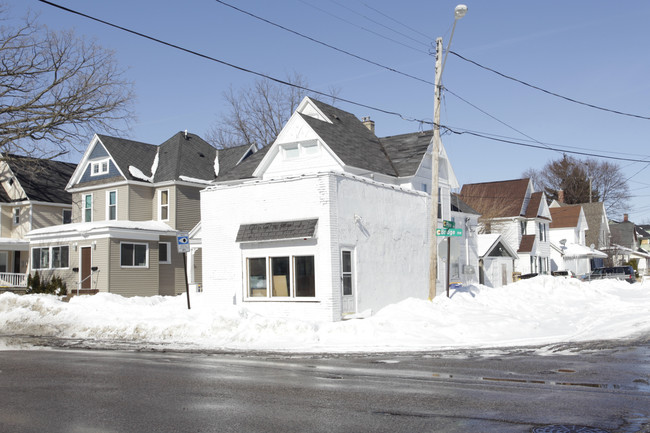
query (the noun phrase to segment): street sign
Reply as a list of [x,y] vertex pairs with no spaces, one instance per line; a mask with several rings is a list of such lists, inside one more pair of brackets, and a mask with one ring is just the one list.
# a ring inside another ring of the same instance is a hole
[[447,229],[454,228],[455,226],[455,221],[443,220],[443,228]]
[[449,228],[443,228],[441,229],[437,229],[436,231],[436,235],[439,236],[452,236],[456,237],[464,235],[463,234],[463,229]]
[[189,233],[183,232],[178,232],[177,235],[177,242],[178,252],[181,253],[186,253],[190,252],[189,235]]

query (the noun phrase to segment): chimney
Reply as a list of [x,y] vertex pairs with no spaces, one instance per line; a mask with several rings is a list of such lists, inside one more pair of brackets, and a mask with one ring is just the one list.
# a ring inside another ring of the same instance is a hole
[[558,202],[560,203],[564,203],[564,191],[561,189],[557,191],[558,197]]
[[623,215],[623,220],[624,222],[628,222],[628,214],[626,213],[624,214]]
[[362,117],[362,122],[374,135],[375,131],[375,122],[371,120],[369,116],[365,116],[367,117]]

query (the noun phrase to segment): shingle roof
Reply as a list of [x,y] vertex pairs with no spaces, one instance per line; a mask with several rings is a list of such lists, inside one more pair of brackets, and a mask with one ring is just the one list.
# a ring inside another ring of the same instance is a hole
[[451,210],[457,212],[461,212],[469,214],[480,214],[468,205],[460,198],[458,194],[452,192],[451,197]]
[[346,165],[398,177],[398,172],[388,157],[386,150],[377,137],[352,114],[311,98],[314,103],[333,123],[326,122],[306,115],[300,114],[309,125]]
[[539,216],[539,212],[542,198],[543,198],[543,192],[535,192],[531,194],[529,202],[526,208],[524,216],[527,218],[535,218]]
[[[272,146],[266,146],[249,156],[237,165],[227,170],[221,170],[216,180],[218,182],[246,179],[252,178],[255,170],[270,148]],[[219,151],[220,153],[225,151],[225,149]],[[239,157],[243,156],[243,154]]]
[[529,179],[518,179],[514,180],[468,184],[463,185],[460,194],[460,198],[467,204],[481,214],[493,218],[512,217],[521,216],[525,198],[529,183]]
[[433,136],[433,131],[426,131],[379,138],[399,175],[400,176],[411,176],[415,175],[422,162],[424,156]]
[[534,235],[523,235],[519,246],[518,253],[528,253],[532,252],[536,238],[536,235],[532,234]]
[[215,179],[214,166],[216,154],[216,149],[197,135],[189,133],[178,132],[159,146],[131,140],[102,135],[98,135],[102,143],[124,175],[129,180],[140,180],[130,172],[129,167],[132,166],[138,169],[146,176],[150,176],[155,158],[158,152],[158,166],[153,181],[157,182],[173,180],[177,180],[182,176],[205,180],[211,180]]
[[236,237],[236,242],[256,242],[265,241],[310,238],[314,237],[318,219],[305,219],[307,220],[284,221],[253,224],[241,224]]
[[587,223],[588,228],[585,233],[585,242],[587,246],[592,244],[597,248],[604,246],[599,244],[600,232],[604,214],[604,207],[602,202],[595,202],[593,203],[585,203],[581,204]]
[[72,200],[71,194],[66,192],[65,188],[76,168],[76,164],[65,162],[14,155],[10,155],[5,160],[9,165],[17,180],[27,196],[26,199],[39,202],[71,204]]
[[551,229],[556,228],[574,228],[578,226],[580,214],[582,207],[581,205],[571,205],[567,206],[552,208],[549,209],[551,214],[552,220],[550,227]]

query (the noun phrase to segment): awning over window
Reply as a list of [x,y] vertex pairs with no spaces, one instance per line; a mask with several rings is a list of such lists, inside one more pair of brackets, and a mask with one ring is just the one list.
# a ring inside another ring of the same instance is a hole
[[235,242],[245,243],[246,242],[258,242],[284,240],[301,239],[313,238],[315,235],[315,231],[318,219],[309,219],[305,220],[285,221],[252,224],[244,224],[240,225]]

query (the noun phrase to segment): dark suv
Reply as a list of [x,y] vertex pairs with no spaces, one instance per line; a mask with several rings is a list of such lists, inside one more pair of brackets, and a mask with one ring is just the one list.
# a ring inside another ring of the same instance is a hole
[[618,266],[614,267],[610,267],[596,268],[587,276],[586,280],[603,279],[611,278],[615,279],[624,280],[630,283],[636,282],[635,274],[634,269],[630,266]]

